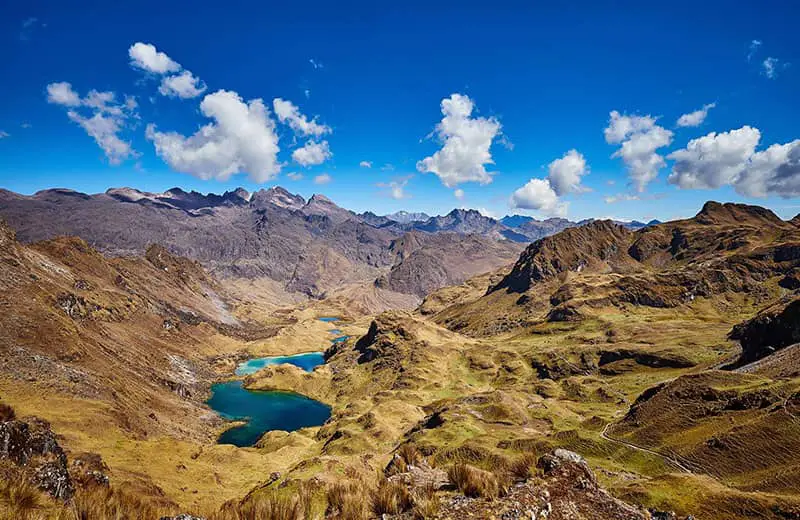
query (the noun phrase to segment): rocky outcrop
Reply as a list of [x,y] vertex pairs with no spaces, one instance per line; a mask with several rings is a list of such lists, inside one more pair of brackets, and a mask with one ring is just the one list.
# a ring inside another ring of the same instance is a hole
[[800,342],[800,298],[796,298],[787,303],[780,303],[767,308],[751,319],[736,325],[730,333],[730,338],[740,342],[742,349],[742,354],[736,365],[743,365],[760,359],[790,345]]
[[43,491],[60,500],[70,500],[75,491],[67,466],[67,457],[56,440],[55,435],[46,421],[32,416],[23,420],[11,419],[0,423],[0,460],[5,459],[22,468],[26,478]]

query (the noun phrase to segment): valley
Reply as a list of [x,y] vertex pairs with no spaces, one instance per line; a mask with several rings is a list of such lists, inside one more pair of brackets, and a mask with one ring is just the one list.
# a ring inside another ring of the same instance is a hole
[[[800,272],[800,228],[761,207],[709,202],[691,219],[647,223],[496,220],[462,209],[443,217],[358,215],[316,195],[307,201],[278,187],[250,195],[238,190],[215,197],[173,190],[161,195],[118,188],[96,196],[53,190],[28,197],[2,192],[0,240],[0,400],[18,419],[0,421],[0,440],[16,423],[46,420],[64,454],[73,491],[67,502],[52,499],[42,485],[30,492],[33,505],[22,511],[11,497],[10,483],[0,494],[0,512],[10,518],[72,518],[79,509],[91,518],[173,518],[181,512],[204,518],[552,518],[693,518],[704,520],[800,518],[800,372],[797,277]],[[9,483],[26,478],[33,465],[19,464],[7,452],[0,462]],[[86,453],[98,458],[108,484],[84,484]],[[52,217],[49,227],[38,224],[44,214]]]

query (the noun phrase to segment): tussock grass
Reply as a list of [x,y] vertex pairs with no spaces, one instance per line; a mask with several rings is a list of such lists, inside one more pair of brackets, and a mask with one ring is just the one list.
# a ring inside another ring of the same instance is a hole
[[0,503],[3,507],[0,510],[0,516],[4,512],[9,515],[8,518],[30,518],[41,506],[41,494],[37,488],[21,477],[13,477],[6,479],[4,474],[3,482],[0,485]]
[[0,403],[0,422],[4,422],[9,421],[15,419],[16,415],[14,410],[11,406],[4,403]]
[[515,479],[523,481],[527,480],[535,474],[535,469],[538,458],[536,454],[532,453],[527,453],[512,461],[507,468],[510,475]]
[[478,497],[490,499],[497,498],[500,494],[500,484],[496,475],[490,472],[465,464],[456,464],[449,467],[447,473],[451,482],[460,492],[469,497]]
[[435,517],[439,512],[441,505],[440,501],[436,494],[436,490],[433,486],[429,485],[421,488],[416,489],[412,494],[413,503],[412,514],[415,520],[425,520]]
[[372,512],[379,516],[385,514],[399,514],[410,509],[412,505],[412,498],[406,486],[399,483],[395,483],[384,480],[379,483],[376,490],[372,491],[371,498]]

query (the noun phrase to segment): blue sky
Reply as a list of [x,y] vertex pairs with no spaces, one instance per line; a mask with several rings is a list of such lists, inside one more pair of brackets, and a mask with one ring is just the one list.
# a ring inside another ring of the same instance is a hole
[[[599,217],[666,219],[694,214],[705,200],[743,201],[768,206],[786,218],[800,213],[800,125],[800,48],[795,29],[800,10],[796,2],[614,2],[575,2],[559,7],[525,2],[307,3],[174,2],[95,3],[78,6],[46,1],[7,5],[0,21],[0,77],[0,187],[28,194],[52,186],[95,192],[122,185],[157,192],[174,186],[214,193],[241,186],[251,190],[278,184],[306,196],[319,191],[352,210],[385,213],[403,209],[441,214],[455,207],[477,207],[491,214],[565,215],[573,219]],[[273,102],[278,97],[298,109],[281,120]],[[686,120],[696,126],[678,126],[679,117],[714,105]],[[212,125],[208,135],[192,137],[202,125]],[[114,101],[89,93],[114,92]],[[441,112],[443,99],[450,108],[449,118]]]

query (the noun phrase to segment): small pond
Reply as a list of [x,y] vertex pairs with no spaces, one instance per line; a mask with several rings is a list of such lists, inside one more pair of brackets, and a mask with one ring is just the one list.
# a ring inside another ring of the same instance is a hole
[[239,426],[226,430],[218,439],[218,444],[232,444],[240,447],[253,446],[265,432],[272,430],[294,431],[305,427],[322,425],[330,416],[330,407],[322,403],[296,393],[271,391],[253,391],[243,388],[241,380],[212,384],[212,395],[207,404],[226,419],[248,421],[245,425]]
[[254,358],[248,360],[238,365],[235,371],[235,375],[250,375],[265,367],[270,365],[289,364],[296,366],[310,372],[316,367],[324,363],[324,356],[323,352],[312,352],[288,356],[281,356]]
[[331,323],[329,322],[335,322],[340,320],[340,318],[336,317],[321,317],[320,316],[319,321]]

